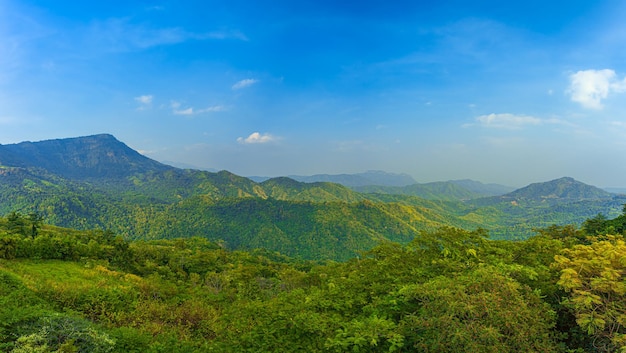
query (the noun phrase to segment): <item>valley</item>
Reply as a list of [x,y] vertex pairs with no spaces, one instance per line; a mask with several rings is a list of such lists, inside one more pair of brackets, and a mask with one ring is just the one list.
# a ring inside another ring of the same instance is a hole
[[[326,181],[306,183],[285,177],[273,178],[259,182],[224,171],[215,173],[167,166],[141,155],[109,134],[0,146],[0,215],[14,211],[40,214],[46,222],[65,227],[109,230],[128,239],[163,239],[198,236],[214,241],[221,241],[232,249],[253,249],[258,247],[305,259],[349,259],[383,241],[393,241],[405,244],[422,232],[448,226],[470,229],[486,229],[492,239],[522,240],[535,234],[535,229],[555,225],[579,224],[599,213],[611,218],[619,215],[626,196],[610,193],[567,177],[533,185],[499,195],[507,187],[455,181],[397,186],[388,185],[348,186]],[[391,175],[390,183],[406,180],[406,176]],[[350,176],[341,175],[345,183],[355,185]],[[383,183],[385,174],[371,172]],[[353,177],[362,181],[366,173]],[[322,176],[327,180],[333,176]]]

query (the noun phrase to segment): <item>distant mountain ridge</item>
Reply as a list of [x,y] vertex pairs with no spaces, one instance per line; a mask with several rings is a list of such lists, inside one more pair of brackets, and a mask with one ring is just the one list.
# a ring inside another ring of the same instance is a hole
[[505,195],[508,198],[520,199],[541,200],[558,198],[561,199],[574,199],[578,200],[595,199],[603,199],[610,198],[614,195],[597,187],[586,184],[569,177],[562,177],[562,178],[540,183],[534,183],[522,188],[516,190]]
[[351,187],[353,190],[364,193],[396,194],[401,195],[415,196],[426,199],[433,200],[451,200],[462,201],[491,196],[498,196],[515,190],[512,188],[497,184],[485,184],[472,180],[466,179],[464,180],[455,180],[443,182],[417,183],[401,187],[372,185]]
[[[489,196],[503,195],[516,189],[498,184],[484,184],[480,182],[467,179],[463,180],[453,180],[442,182],[418,183],[408,174],[398,174],[381,171],[368,171],[363,173],[349,174],[320,174],[307,176],[290,175],[286,177],[304,183],[328,182],[340,184],[360,193],[396,194],[400,195],[415,196],[431,200],[466,200]],[[266,181],[269,177],[248,177],[259,183]]]
[[542,207],[559,204],[567,204],[589,202],[601,203],[603,202],[616,203],[623,198],[619,195],[613,194],[594,186],[589,185],[576,180],[570,177],[562,177],[551,181],[534,183],[513,191],[504,195],[480,198],[469,201],[470,204],[480,207],[491,206],[502,204],[510,204],[516,206],[520,205]]
[[34,142],[23,142],[15,144],[0,145],[0,165],[27,168],[41,168],[58,175],[70,178],[91,178],[95,179],[122,178],[148,170],[157,171],[164,171],[172,168],[144,156],[124,144],[108,133],[90,136],[64,139],[57,139]]
[[[405,186],[417,183],[410,175],[402,173],[392,173],[375,170],[371,170],[366,172],[351,174],[318,174],[309,176],[297,175],[288,175],[287,177],[300,182],[310,183],[321,182],[330,182],[340,184],[349,187],[355,187],[372,185],[391,186]],[[251,176],[250,179],[258,182],[262,182],[271,178],[267,177]]]
[[[274,178],[258,182],[226,171],[212,172],[167,166],[142,155],[108,134],[7,145],[0,145],[0,215],[15,211],[27,213],[38,212],[51,224],[81,229],[109,229],[128,238],[151,239],[174,237],[202,236],[212,240],[222,240],[241,248],[260,246],[311,259],[347,259],[381,241],[390,240],[405,242],[425,231],[447,226],[471,229],[481,227],[489,230],[495,239],[522,239],[533,234],[533,229],[550,225],[578,224],[600,213],[613,217],[619,214],[626,200],[570,178],[563,178],[544,183],[536,183],[504,195],[485,197],[469,189],[480,190],[485,184],[469,181],[454,181],[398,186],[376,186],[366,193],[358,192],[338,183],[326,182],[307,183],[284,177]],[[383,178],[386,173],[368,172]],[[392,180],[410,180],[392,175]]]
[[373,185],[369,186],[353,187],[353,190],[364,193],[396,194],[400,195],[415,196],[426,199],[433,200],[466,200],[473,199],[485,196],[471,191],[463,187],[450,182],[432,182],[434,183],[417,184],[417,183],[402,187],[384,186],[377,186]]
[[511,192],[515,190],[515,188],[499,184],[492,183],[486,184],[476,181],[468,179],[464,179],[460,180],[450,180],[449,182],[460,186],[474,193],[486,196],[496,196],[505,194]]

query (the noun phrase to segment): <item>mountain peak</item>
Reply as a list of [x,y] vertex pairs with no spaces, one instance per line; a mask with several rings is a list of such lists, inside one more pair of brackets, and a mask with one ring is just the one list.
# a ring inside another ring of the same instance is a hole
[[540,183],[534,183],[505,195],[517,199],[531,199],[535,200],[550,199],[597,199],[610,198],[611,194],[599,188],[578,181],[571,177],[562,177],[562,178]]
[[89,136],[61,139],[46,140],[37,142],[24,142],[6,145],[0,145],[0,165],[27,168],[43,168],[55,174],[70,178],[86,179],[117,178],[123,178],[138,172],[143,172],[151,170],[163,170],[172,168],[142,155],[118,140],[111,134],[98,134]]

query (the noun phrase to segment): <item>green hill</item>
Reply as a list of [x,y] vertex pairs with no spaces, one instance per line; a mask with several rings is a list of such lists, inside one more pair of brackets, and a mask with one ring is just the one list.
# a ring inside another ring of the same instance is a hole
[[261,246],[297,257],[345,259],[370,248],[380,241],[392,240],[405,243],[421,232],[443,226],[487,229],[495,239],[524,239],[535,233],[532,229],[551,225],[579,224],[599,213],[612,217],[618,215],[626,199],[605,193],[598,189],[567,178],[532,185],[502,196],[475,199],[479,195],[452,182],[418,184],[402,187],[364,187],[357,192],[339,184],[325,182],[305,183],[288,178],[275,178],[259,183],[226,171],[216,173],[181,169],[166,166],[140,155],[108,134],[80,138],[27,143],[0,146],[0,213],[5,214],[16,211],[26,214],[35,212],[52,224],[80,229],[109,229],[130,239],[149,239],[200,236],[216,241],[221,240],[233,248],[252,248]]
[[468,190],[484,196],[496,196],[505,194],[511,192],[515,190],[515,188],[494,183],[486,184],[476,181],[468,179],[464,179],[460,180],[454,180],[448,181],[460,186]]
[[0,165],[27,168],[40,168],[56,175],[75,180],[107,180],[124,178],[147,170],[156,171],[172,170],[172,168],[143,156],[108,134],[97,135],[74,138],[49,140],[36,142],[25,142],[14,144],[0,145]]
[[289,178],[283,177],[266,180],[259,185],[265,190],[267,197],[282,200],[304,201],[323,202],[341,201],[346,202],[357,202],[365,200],[364,196],[349,189],[343,185],[327,182],[321,182],[309,183],[299,182]]
[[463,187],[451,182],[431,182],[433,183],[415,184],[401,187],[387,186],[377,186],[373,185],[357,187],[353,187],[353,190],[363,193],[372,193],[393,194],[415,196],[426,199],[437,200],[453,200],[458,201],[478,198],[483,196],[485,196],[471,191]]
[[562,178],[542,183],[534,183],[505,195],[503,197],[518,200],[524,200],[541,201],[555,199],[590,200],[610,199],[612,194],[594,186],[588,185],[569,177]]
[[372,185],[389,186],[404,186],[414,184],[415,180],[410,176],[406,174],[402,174],[390,173],[382,171],[367,171],[367,172],[351,174],[318,174],[310,176],[290,175],[288,177],[295,180],[308,183],[323,182],[330,182],[340,184],[349,187],[356,187]]
[[[196,237],[146,241],[128,241],[107,231],[80,231],[36,223],[37,232],[30,234],[31,220],[14,215],[0,219],[0,351],[13,353],[28,352],[126,353],[131,352],[403,352],[543,352],[558,353],[592,351],[600,345],[609,353],[626,347],[621,338],[626,298],[618,275],[625,270],[626,245],[622,236],[598,234],[594,237],[572,227],[552,227],[523,242],[488,241],[484,232],[447,228],[422,233],[405,245],[386,241],[346,262],[299,261],[268,250],[229,251],[220,243]],[[588,329],[590,316],[608,325]],[[378,207],[365,201],[359,208]],[[589,296],[594,299],[594,306],[587,305]],[[256,207],[248,202],[239,207]]]

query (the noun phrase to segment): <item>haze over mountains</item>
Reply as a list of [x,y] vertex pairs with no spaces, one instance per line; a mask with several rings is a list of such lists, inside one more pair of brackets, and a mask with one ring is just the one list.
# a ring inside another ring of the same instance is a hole
[[[259,182],[224,171],[216,173],[172,167],[145,157],[108,134],[0,146],[0,213],[6,214],[13,211],[40,213],[46,221],[62,226],[109,229],[132,239],[146,239],[200,236],[222,241],[234,248],[265,248],[300,257],[345,259],[356,255],[358,251],[370,248],[380,241],[390,240],[406,243],[421,231],[448,225],[468,229],[481,227],[489,230],[492,237],[518,239],[533,235],[533,228],[559,224],[577,224],[600,213],[610,216],[618,215],[626,199],[567,177],[535,184],[513,191],[505,187],[466,180],[417,184],[410,176],[376,172],[335,176],[314,176],[307,180],[319,179],[341,181],[353,187],[327,181],[307,183],[285,177],[269,179]],[[384,185],[358,185],[366,182],[388,183]]]
[[[287,177],[298,181],[310,183],[313,182],[331,182],[341,184],[350,187],[354,187],[372,185],[397,186],[405,186],[417,183],[409,174],[402,174],[390,173],[382,171],[367,171],[367,172],[351,174],[337,174],[333,175],[329,174],[318,174],[309,176],[295,175],[288,175]],[[270,178],[268,177],[256,177],[252,176],[251,179],[255,181],[261,182]]]

